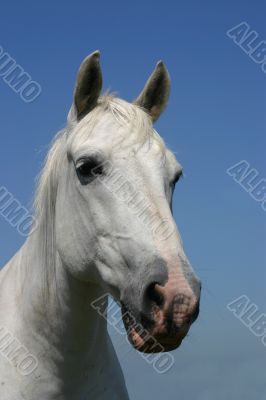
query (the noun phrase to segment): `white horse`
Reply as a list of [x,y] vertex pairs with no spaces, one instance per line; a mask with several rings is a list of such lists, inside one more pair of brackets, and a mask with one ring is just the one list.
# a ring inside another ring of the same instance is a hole
[[39,183],[35,202],[37,226],[31,233],[22,248],[0,272],[0,400],[123,400],[128,398],[123,376],[107,330],[107,322],[91,304],[108,292],[122,305],[123,317],[129,340],[136,349],[143,352],[171,351],[179,346],[199,312],[200,284],[185,255],[180,237],[172,216],[171,203],[174,187],[182,173],[182,168],[152,126],[165,107],[169,96],[170,80],[165,64],[159,62],[139,97],[131,104],[110,95],[100,96],[102,80],[98,51],[84,59],[78,74],[73,105],[69,114],[67,127],[57,136],[48,155]]

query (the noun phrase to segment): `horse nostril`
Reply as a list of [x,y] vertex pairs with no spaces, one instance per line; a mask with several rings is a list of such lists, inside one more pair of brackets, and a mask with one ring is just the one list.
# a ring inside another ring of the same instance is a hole
[[145,296],[146,301],[147,301],[150,303],[154,303],[158,306],[161,307],[164,303],[164,297],[158,289],[159,285],[160,284],[156,282],[152,282],[146,289]]

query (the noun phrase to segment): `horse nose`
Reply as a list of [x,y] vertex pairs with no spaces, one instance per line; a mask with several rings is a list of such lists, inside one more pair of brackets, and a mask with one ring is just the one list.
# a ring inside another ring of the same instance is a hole
[[146,311],[151,315],[154,327],[154,334],[163,335],[170,335],[182,330],[186,331],[193,322],[197,319],[199,312],[199,296],[201,284],[200,281],[197,281],[198,288],[194,291],[185,280],[170,279],[164,286],[159,283],[154,281],[149,284],[144,294],[144,302]]

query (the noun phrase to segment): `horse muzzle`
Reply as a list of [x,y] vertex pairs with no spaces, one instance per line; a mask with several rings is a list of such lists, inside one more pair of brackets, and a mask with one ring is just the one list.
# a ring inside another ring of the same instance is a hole
[[200,281],[195,276],[193,284],[189,284],[183,274],[169,273],[166,283],[161,283],[153,280],[147,283],[144,288],[140,297],[139,306],[133,306],[132,301],[129,303],[122,301],[122,315],[124,323],[130,343],[139,351],[147,353],[153,353],[171,351],[179,347],[186,336],[192,324],[197,318],[199,314],[200,295],[201,285]]

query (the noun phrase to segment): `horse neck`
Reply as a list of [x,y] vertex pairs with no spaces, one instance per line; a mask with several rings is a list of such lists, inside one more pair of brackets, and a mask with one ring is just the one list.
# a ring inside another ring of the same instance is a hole
[[[56,254],[54,265],[44,265],[50,258],[40,250],[38,232],[37,230],[28,240],[17,257],[18,262],[16,266],[19,270],[21,277],[23,272],[23,289],[20,302],[20,318],[25,340],[36,345],[36,353],[42,342],[46,344],[47,348],[46,358],[53,364],[59,375],[74,374],[79,363],[88,364],[97,358],[100,363],[104,363],[104,354],[101,359],[101,350],[106,352],[107,334],[106,322],[91,306],[92,302],[103,295],[103,290],[98,285],[82,283],[69,275],[66,268]],[[43,269],[47,269],[45,276]],[[60,376],[64,379],[68,376]],[[38,338],[39,343],[34,340]]]

